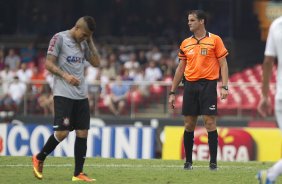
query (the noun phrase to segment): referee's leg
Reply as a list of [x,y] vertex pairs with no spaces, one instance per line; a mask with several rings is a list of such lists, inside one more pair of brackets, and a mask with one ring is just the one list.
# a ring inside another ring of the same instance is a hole
[[203,115],[204,123],[206,129],[208,133],[208,142],[210,154],[210,169],[213,170],[217,170],[217,157],[218,139],[218,135],[216,125],[216,116],[214,115]]
[[184,146],[185,150],[186,161],[184,165],[184,169],[189,170],[190,170],[194,167],[192,167],[193,162],[192,157],[192,153],[194,141],[194,132],[196,125],[198,116],[184,116],[184,124],[185,128],[183,138],[184,142]]

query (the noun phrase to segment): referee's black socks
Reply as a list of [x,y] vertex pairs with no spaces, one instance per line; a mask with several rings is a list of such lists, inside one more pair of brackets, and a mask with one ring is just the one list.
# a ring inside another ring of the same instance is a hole
[[186,162],[188,162],[192,164],[192,153],[194,141],[194,131],[190,132],[187,132],[185,129],[184,134],[184,145],[186,158]]
[[84,138],[76,137],[74,149],[75,163],[75,167],[74,176],[76,176],[80,174],[83,170],[83,167],[86,155],[87,147],[87,138]]
[[54,135],[53,133],[49,138],[48,140],[42,149],[40,153],[38,153],[37,158],[39,160],[44,161],[49,154],[53,151],[60,142],[58,141],[57,140]]
[[215,131],[208,132],[208,140],[210,155],[210,163],[213,163],[217,164],[217,156],[218,140],[218,135],[217,130],[213,130]]

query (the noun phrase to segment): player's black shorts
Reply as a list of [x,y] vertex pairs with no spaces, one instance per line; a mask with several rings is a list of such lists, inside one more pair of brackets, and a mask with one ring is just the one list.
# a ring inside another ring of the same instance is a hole
[[59,96],[55,96],[54,99],[54,112],[55,110],[54,124],[53,129],[56,130],[67,130],[71,131],[74,130],[78,130],[89,129],[90,123],[90,116],[89,103],[87,98],[85,99],[77,100],[71,99],[64,97]]
[[182,113],[184,116],[193,115],[191,116],[202,115],[217,115],[217,80],[211,80],[201,79],[197,81],[185,81],[184,86],[183,102],[182,109]]

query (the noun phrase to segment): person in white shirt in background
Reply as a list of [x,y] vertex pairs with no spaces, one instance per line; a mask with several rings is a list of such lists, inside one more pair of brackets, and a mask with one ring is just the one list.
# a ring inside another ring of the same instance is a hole
[[153,46],[151,50],[146,53],[146,56],[148,60],[153,60],[158,62],[162,57],[162,53],[161,53],[159,48],[157,46]]
[[7,93],[4,96],[0,101],[0,105],[3,106],[3,105],[5,106],[5,110],[17,110],[15,109],[13,109],[13,105],[16,105],[17,108],[21,103],[23,99],[26,89],[26,84],[18,80],[20,79],[16,76],[15,75],[13,82],[9,85]]
[[124,68],[128,70],[129,74],[129,77],[133,79],[135,76],[137,72],[137,70],[139,67],[140,66],[138,60],[137,62],[137,57],[135,53],[131,53],[130,55],[130,59],[129,60],[125,62],[124,67]]
[[[277,79],[275,101],[275,113],[279,128],[282,130],[282,82],[281,77],[282,79],[282,31],[282,15],[272,22],[269,31],[264,55],[265,55],[263,63],[263,71],[262,92],[262,96],[258,107],[258,111],[264,118],[271,113],[271,105],[270,101],[268,97],[269,89],[269,83],[273,65],[277,58],[278,63],[277,72]],[[272,167],[267,170],[262,170],[258,172],[257,177],[260,184],[271,184],[275,183],[277,177],[282,174],[282,159],[281,159],[272,166]]]
[[155,61],[151,60],[149,62],[149,68],[148,66],[145,70],[145,80],[148,81],[156,81],[161,79],[162,77],[162,73],[159,67],[157,67]]
[[10,69],[10,70],[15,71],[18,69],[21,61],[20,57],[17,55],[14,49],[9,49],[8,54],[5,58],[4,63],[5,61],[5,65],[8,65]]
[[1,94],[3,94],[3,95],[7,93],[8,92],[9,84],[12,82],[15,75],[15,73],[14,72],[10,70],[8,65],[5,65],[5,67],[0,73],[1,84],[2,84]]
[[32,76],[33,72],[31,69],[27,68],[27,64],[25,63],[21,63],[20,68],[17,72],[18,73],[16,73],[20,81],[28,83],[26,82],[29,82]]

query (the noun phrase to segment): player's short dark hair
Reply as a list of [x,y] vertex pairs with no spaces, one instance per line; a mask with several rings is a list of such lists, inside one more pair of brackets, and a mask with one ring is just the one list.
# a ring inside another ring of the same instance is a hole
[[192,15],[190,14],[195,14],[199,20],[204,20],[205,27],[207,24],[207,14],[202,10],[190,10],[187,12],[187,16]]
[[86,23],[89,30],[93,32],[94,32],[94,31],[96,28],[96,23],[94,18],[90,16],[84,16],[83,19]]

